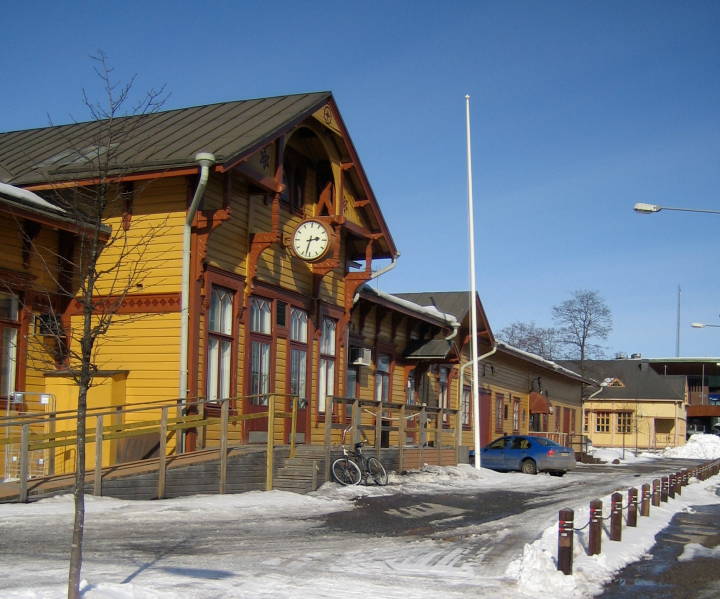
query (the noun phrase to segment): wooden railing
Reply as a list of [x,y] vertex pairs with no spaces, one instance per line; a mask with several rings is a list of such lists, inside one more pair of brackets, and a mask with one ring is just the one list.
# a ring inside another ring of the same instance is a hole
[[[290,456],[294,455],[297,420],[298,397],[293,396],[270,394],[262,396],[263,405],[258,406],[257,411],[240,414],[233,406],[259,397],[226,398],[211,402],[201,398],[186,402],[169,400],[124,406],[112,406],[88,410],[85,440],[88,470],[94,469],[94,494],[102,495],[102,468],[124,463],[117,459],[117,447],[111,444],[119,440],[142,436],[156,439],[152,454],[157,448],[159,472],[157,486],[157,498],[165,497],[165,484],[169,457],[183,453],[183,444],[180,439],[186,431],[207,431],[208,426],[219,426],[218,439],[220,459],[219,492],[224,494],[227,480],[227,463],[229,444],[229,426],[264,418],[267,422],[266,490],[272,489],[273,463],[275,443],[274,424],[276,418],[289,419],[291,424],[290,443]],[[20,501],[27,501],[28,483],[31,478],[30,460],[39,453],[47,457],[43,476],[73,473],[76,467],[74,452],[78,442],[77,431],[77,411],[68,410],[38,414],[25,414],[0,419],[0,448],[6,456],[11,447],[15,446],[18,464],[16,475],[20,488]],[[284,398],[290,405],[290,411],[278,410],[278,398]],[[239,431],[235,445],[241,445],[244,438],[244,431]],[[203,441],[199,449],[207,448],[207,434],[202,434]]]
[[[424,451],[451,449],[455,450],[456,460],[462,438],[461,411],[454,409],[354,398],[333,396],[326,399],[327,411],[325,417],[324,441],[325,451],[325,480],[330,480],[331,452],[333,438],[332,431],[350,428],[352,435],[351,443],[355,443],[366,437],[379,456],[382,445],[398,448],[400,471],[403,467],[405,450],[409,448],[418,448]],[[408,443],[407,432],[414,434],[415,441]],[[363,413],[370,416],[363,424]],[[410,421],[415,421],[415,426],[407,426]],[[396,443],[391,443],[394,435]]]

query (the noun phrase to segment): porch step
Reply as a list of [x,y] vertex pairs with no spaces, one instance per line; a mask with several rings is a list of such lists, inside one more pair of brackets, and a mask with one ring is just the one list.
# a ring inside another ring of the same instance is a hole
[[323,483],[325,459],[325,452],[323,446],[298,446],[294,457],[286,459],[284,464],[277,472],[273,480],[273,489],[288,491],[304,494],[313,491]]
[[576,461],[585,464],[602,464],[607,463],[599,458],[597,458],[592,456],[584,452],[576,452]]

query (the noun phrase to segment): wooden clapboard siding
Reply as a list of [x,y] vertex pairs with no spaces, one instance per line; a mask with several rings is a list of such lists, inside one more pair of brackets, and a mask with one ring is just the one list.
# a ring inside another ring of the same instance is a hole
[[[0,237],[3,241],[3,251],[0,260],[0,266],[9,269],[20,272],[25,272],[22,256],[23,240],[21,223],[14,218],[4,215],[0,220]],[[33,261],[31,274],[37,275],[36,269],[40,266],[37,261]]]
[[36,334],[31,324],[27,337],[28,344],[27,346],[25,379],[23,390],[40,392],[44,391],[45,380],[43,374],[45,371],[54,369],[55,365],[50,352],[43,342],[44,338]]
[[127,404],[177,397],[178,390],[179,332],[180,313],[143,315],[139,320],[123,322],[123,317],[119,316],[116,324],[111,328],[100,346],[97,361],[101,370],[127,370],[131,373],[127,381]]
[[[177,292],[180,287],[182,264],[182,240],[187,192],[185,179],[178,177],[158,180],[135,189],[129,228],[125,232],[127,243],[110,243],[99,257],[98,265],[100,269],[111,267],[117,262],[121,252],[130,248],[130,254],[125,257],[119,267],[98,282],[98,294],[103,295],[115,295],[126,290],[113,284],[116,280],[125,282],[137,263],[141,264],[140,272],[141,282],[145,293]],[[123,214],[111,214],[105,221],[116,234],[123,229]]]

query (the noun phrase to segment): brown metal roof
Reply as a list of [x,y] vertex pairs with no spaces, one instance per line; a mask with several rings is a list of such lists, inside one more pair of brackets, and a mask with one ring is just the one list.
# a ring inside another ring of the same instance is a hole
[[[113,148],[118,154],[113,166],[118,172],[133,173],[179,169],[196,166],[194,156],[198,151],[212,152],[220,165],[229,166],[264,142],[274,137],[320,107],[332,97],[330,92],[311,93],[220,103],[115,119],[115,127],[122,128],[123,133],[115,137],[122,140],[122,146]],[[106,150],[103,137],[107,135],[107,122],[94,121],[36,129],[0,133],[0,173],[7,184],[26,185],[91,178],[98,173],[89,157]]]

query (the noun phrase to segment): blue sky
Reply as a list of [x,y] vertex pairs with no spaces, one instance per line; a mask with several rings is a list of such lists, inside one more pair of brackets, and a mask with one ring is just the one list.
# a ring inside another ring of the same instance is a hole
[[333,92],[402,256],[396,269],[380,279],[379,286],[387,292],[464,289],[468,288],[464,95],[471,94],[478,289],[495,331],[518,319],[548,326],[552,307],[580,288],[598,289],[614,313],[614,330],[607,343],[608,352],[639,352],[646,356],[675,355],[676,287],[682,286],[681,353],[688,356],[720,355],[720,329],[691,330],[690,321],[720,323],[717,232],[720,216],[667,212],[642,217],[631,210],[636,201],[679,207],[720,209],[720,3],[713,1],[476,1],[347,3],[224,1],[209,2],[39,2],[6,4],[0,68],[4,82],[0,96],[0,130],[8,131],[85,118],[80,91],[99,92],[88,55],[104,49],[122,80],[137,73],[139,91],[164,84],[171,93],[167,109],[229,100],[322,90]]

